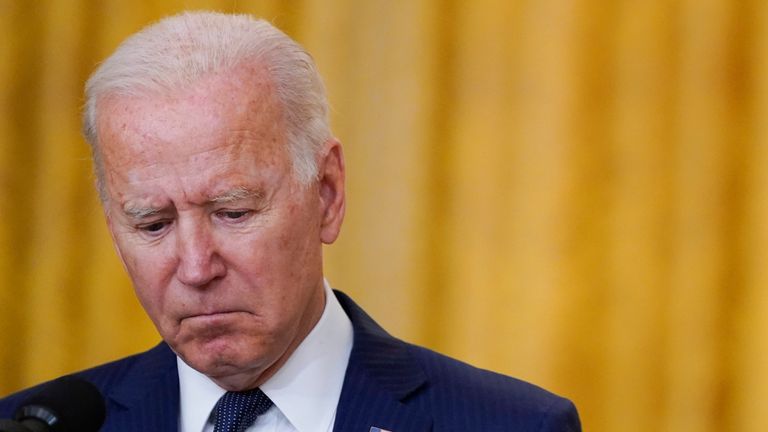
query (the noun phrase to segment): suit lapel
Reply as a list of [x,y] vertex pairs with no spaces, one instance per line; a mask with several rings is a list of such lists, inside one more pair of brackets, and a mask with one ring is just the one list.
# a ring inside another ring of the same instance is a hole
[[427,377],[408,351],[406,344],[392,337],[378,325],[346,295],[337,291],[336,296],[352,322],[354,330],[354,342],[337,410],[333,432],[368,432],[372,426],[395,432],[423,432],[431,430],[432,420],[430,416],[414,406],[407,404],[408,397],[419,391],[427,383]]
[[112,391],[105,395],[108,403],[108,414],[104,430],[126,432],[144,432],[148,431],[169,432],[178,430],[179,401],[179,389],[176,356],[164,342],[140,357],[132,367],[126,371],[121,384],[114,386]]

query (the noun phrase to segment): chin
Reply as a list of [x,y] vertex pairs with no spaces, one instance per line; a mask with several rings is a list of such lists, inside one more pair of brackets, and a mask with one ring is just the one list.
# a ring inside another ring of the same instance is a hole
[[177,352],[188,365],[202,373],[212,378],[244,374],[259,374],[271,364],[261,356],[257,350],[250,350],[244,349],[239,345],[220,340],[214,340],[192,346],[183,347]]

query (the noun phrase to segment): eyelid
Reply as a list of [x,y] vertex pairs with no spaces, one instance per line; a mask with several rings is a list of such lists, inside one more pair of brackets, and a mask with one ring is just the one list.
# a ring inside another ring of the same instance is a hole
[[246,214],[251,212],[251,210],[247,209],[220,209],[215,212],[218,214],[237,213],[241,213]]
[[[217,209],[214,213],[217,217],[225,220],[228,222],[239,222],[247,219],[249,215],[253,213],[253,210],[249,209]],[[227,215],[232,213],[239,214],[238,216],[233,218]]]
[[[135,225],[135,229],[143,235],[155,238],[160,236],[166,232],[173,221],[170,219],[155,219],[157,220],[148,221],[140,223]],[[154,225],[158,225],[159,224],[163,225],[157,230],[149,230],[148,228]]]

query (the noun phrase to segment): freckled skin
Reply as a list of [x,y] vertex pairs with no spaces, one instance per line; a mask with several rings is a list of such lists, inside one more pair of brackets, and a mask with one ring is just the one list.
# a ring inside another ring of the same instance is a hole
[[[107,197],[104,210],[116,248],[132,280],[138,297],[166,343],[186,362],[230,391],[254,388],[270,377],[285,361],[318,320],[325,304],[322,277],[322,243],[332,243],[337,237],[344,214],[344,165],[340,144],[334,139],[328,140],[318,158],[319,180],[303,186],[293,178],[291,162],[285,150],[281,107],[264,72],[251,66],[238,68],[202,78],[197,84],[171,94],[131,97],[112,95],[101,100],[97,123],[104,166]],[[255,192],[247,197],[225,202],[211,201],[211,197],[240,188]],[[138,218],[125,208],[152,208],[149,216]]]

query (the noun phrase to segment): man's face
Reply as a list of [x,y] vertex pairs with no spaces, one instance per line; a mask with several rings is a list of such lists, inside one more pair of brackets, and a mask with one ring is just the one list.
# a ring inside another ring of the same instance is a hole
[[308,186],[295,182],[285,143],[279,103],[274,100],[271,85],[260,70],[241,68],[204,78],[190,88],[167,95],[136,97],[113,96],[102,99],[97,123],[104,166],[107,201],[105,207],[109,228],[120,256],[132,280],[138,297],[166,342],[191,366],[211,377],[224,387],[234,391],[259,385],[280,366],[316,323],[325,304],[322,283],[321,243],[335,240],[343,215],[343,164],[338,142],[330,140],[319,158],[320,180]]

